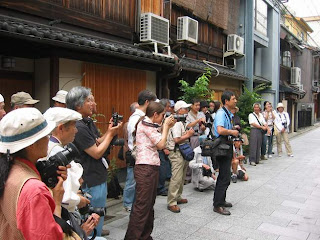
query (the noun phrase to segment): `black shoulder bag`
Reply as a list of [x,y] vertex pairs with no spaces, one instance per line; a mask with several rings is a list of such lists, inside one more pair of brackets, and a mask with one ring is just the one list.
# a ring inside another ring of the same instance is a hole
[[[258,119],[258,118],[254,112],[253,114],[257,120],[260,126],[263,126]],[[267,132],[267,130],[260,129],[262,134],[265,135]]]

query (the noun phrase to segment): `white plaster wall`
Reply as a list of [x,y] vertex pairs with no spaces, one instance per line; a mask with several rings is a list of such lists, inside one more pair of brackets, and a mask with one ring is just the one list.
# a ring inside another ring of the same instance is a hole
[[50,60],[49,58],[46,58],[42,59],[36,59],[34,62],[34,66],[35,72],[34,70],[35,86],[35,98],[39,100],[40,100],[40,102],[36,104],[36,108],[38,108],[42,113],[50,107]]
[[146,89],[150,90],[151,91],[156,94],[156,72],[146,71]]
[[83,77],[82,70],[82,61],[60,58],[59,61],[59,87],[60,91],[62,89],[68,91],[72,88],[76,86],[80,86],[82,85],[81,81]]

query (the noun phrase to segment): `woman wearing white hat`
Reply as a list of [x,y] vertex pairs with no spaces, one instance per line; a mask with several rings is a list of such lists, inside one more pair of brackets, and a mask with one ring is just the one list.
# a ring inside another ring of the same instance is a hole
[[288,157],[293,157],[294,155],[293,156],[291,145],[289,141],[288,135],[289,131],[290,119],[288,113],[284,111],[284,106],[282,103],[278,103],[277,108],[277,112],[275,122],[275,133],[277,141],[277,146],[278,156],[281,157],[282,155],[282,140],[284,141]]
[[48,135],[55,127],[55,122],[47,122],[39,111],[34,108],[23,108],[12,111],[3,118],[0,123],[0,135],[1,139],[0,146],[0,207],[0,239],[63,239],[63,233],[62,228],[56,223],[55,218],[61,218],[61,203],[63,195],[63,181],[66,177],[66,167],[59,167],[59,171],[58,184],[52,189],[52,194],[41,180],[40,175],[35,166],[38,159],[47,156],[48,140]]
[[0,120],[4,117],[6,113],[4,109],[5,103],[4,102],[4,98],[0,93]]

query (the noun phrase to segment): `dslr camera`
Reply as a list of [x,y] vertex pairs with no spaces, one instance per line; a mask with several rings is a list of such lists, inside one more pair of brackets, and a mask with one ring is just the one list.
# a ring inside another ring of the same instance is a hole
[[170,112],[166,112],[165,117],[166,118],[170,116],[171,115],[179,122],[179,121],[184,122],[186,121],[187,114],[172,114]]
[[116,112],[115,112],[112,114],[113,126],[117,126],[120,120],[121,122],[123,119],[123,115],[120,115]]
[[286,129],[287,127],[287,123],[286,122],[282,122],[283,127]]
[[203,167],[202,168],[202,174],[203,176],[212,177],[212,172],[210,168],[209,170]]
[[88,204],[84,207],[79,209],[80,214],[86,216],[88,216],[94,213],[98,214],[101,217],[106,215],[106,208],[104,207],[93,207],[89,204]]
[[36,162],[36,166],[41,176],[42,181],[50,188],[54,188],[58,182],[58,173],[57,175],[58,166],[64,166],[68,165],[71,161],[76,159],[79,155],[80,154],[77,148],[73,143],[69,143],[65,149],[63,151],[59,152],[52,156],[47,160],[41,161]]

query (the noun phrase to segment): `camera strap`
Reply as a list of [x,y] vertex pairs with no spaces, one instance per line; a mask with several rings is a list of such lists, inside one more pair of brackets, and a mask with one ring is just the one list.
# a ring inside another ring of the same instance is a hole
[[253,114],[257,120],[260,126],[263,126],[260,122],[258,118],[254,112]]
[[227,109],[223,106],[222,108],[227,116],[229,120],[230,124],[230,128],[231,130],[233,125],[231,117]]
[[159,128],[161,126],[155,123],[151,123],[144,120],[142,120],[142,124],[149,127]]

